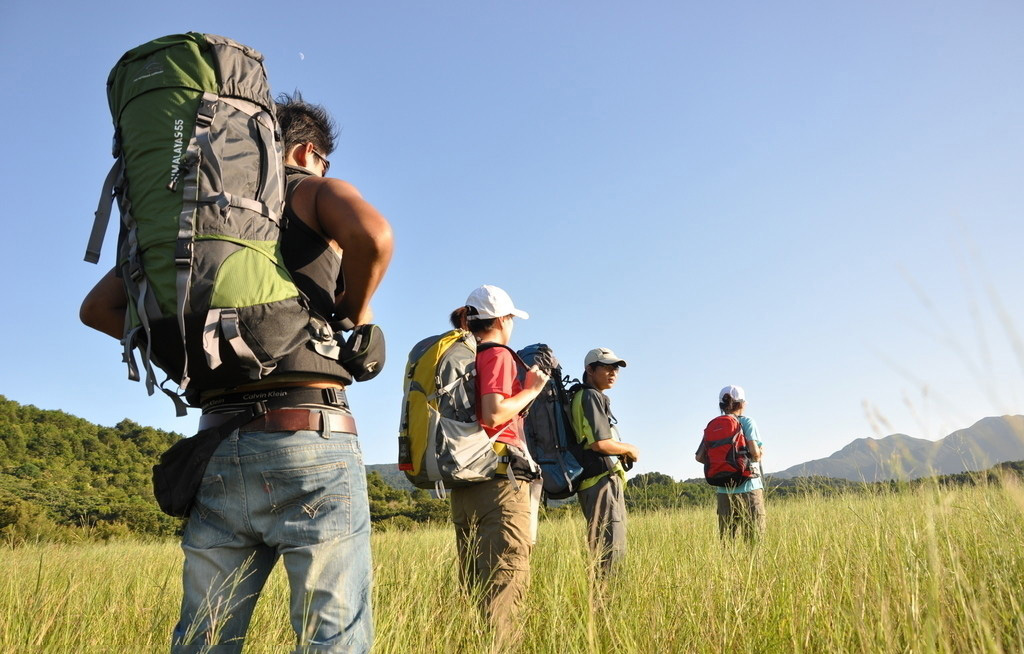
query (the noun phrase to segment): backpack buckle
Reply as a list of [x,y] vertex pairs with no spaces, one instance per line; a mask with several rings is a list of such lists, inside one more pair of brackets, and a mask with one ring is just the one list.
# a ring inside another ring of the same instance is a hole
[[129,276],[132,281],[138,284],[144,276],[142,268],[138,261],[136,259],[130,267],[128,271]]
[[325,403],[334,406],[345,406],[346,404],[343,397],[336,388],[324,388],[323,392]]
[[175,266],[181,268],[190,266],[192,258],[192,242],[188,239],[179,239],[176,244],[174,258]]
[[196,115],[196,123],[203,127],[209,127],[212,123],[216,113],[217,103],[217,96],[209,93],[204,93]]

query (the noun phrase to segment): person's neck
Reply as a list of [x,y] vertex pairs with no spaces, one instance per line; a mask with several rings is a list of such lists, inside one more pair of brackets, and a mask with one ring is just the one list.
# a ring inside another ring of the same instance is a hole
[[311,169],[294,162],[286,161],[284,166],[287,168],[291,168],[307,172],[314,176],[318,174]]
[[476,336],[479,343],[489,342],[493,342],[498,344],[507,346],[509,341],[509,334],[503,330],[497,329],[493,329]]

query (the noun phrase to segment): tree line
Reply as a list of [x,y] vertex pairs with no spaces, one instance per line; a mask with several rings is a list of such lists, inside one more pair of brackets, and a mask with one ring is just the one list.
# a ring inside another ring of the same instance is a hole
[[[70,542],[128,537],[159,538],[179,535],[184,522],[161,513],[152,497],[151,468],[161,453],[180,438],[181,434],[145,427],[125,418],[113,427],[102,427],[61,411],[43,410],[0,397],[0,544],[15,545],[28,541]],[[376,529],[409,529],[421,524],[448,521],[448,501],[434,498],[428,491],[396,489],[375,471],[367,475],[371,517]],[[634,476],[627,482],[626,500],[629,511],[652,511],[697,505],[712,506],[714,489],[700,480],[678,481],[667,475],[653,472]],[[827,496],[843,493],[903,490],[924,482],[891,482],[859,483],[827,478],[770,479],[766,479],[769,501],[795,496]],[[981,473],[964,473],[939,477],[940,484],[964,484],[998,481],[1006,470],[1024,474],[1024,462],[1015,462]],[[547,518],[578,511],[574,501],[552,503],[542,509]]]

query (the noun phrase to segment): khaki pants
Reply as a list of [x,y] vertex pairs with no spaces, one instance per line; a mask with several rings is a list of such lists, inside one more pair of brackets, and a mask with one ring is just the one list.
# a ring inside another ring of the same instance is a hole
[[514,616],[524,599],[530,581],[531,523],[530,484],[526,482],[512,482],[506,479],[495,479],[450,491],[452,516],[455,527],[462,582],[469,590],[481,592],[481,610],[490,623],[500,632],[516,623]]
[[764,533],[766,525],[766,520],[763,489],[757,489],[751,492],[741,493],[717,493],[717,512],[719,521],[720,535],[723,539],[729,537],[736,537],[738,531],[742,529],[744,536],[750,541],[754,541]]
[[530,492],[531,528],[531,545],[536,545],[538,539],[539,529],[539,514],[543,493],[543,481],[539,479],[530,483]]
[[602,478],[594,485],[578,492],[578,498],[586,521],[589,547],[598,564],[598,576],[608,575],[626,554],[626,511],[624,497],[623,481],[618,474],[611,473]]

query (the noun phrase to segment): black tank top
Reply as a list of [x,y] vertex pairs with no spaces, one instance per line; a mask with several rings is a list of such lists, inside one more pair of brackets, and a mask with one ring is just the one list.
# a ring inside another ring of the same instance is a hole
[[297,186],[308,177],[313,175],[301,168],[286,166],[287,182],[284,215],[286,220],[281,239],[281,249],[284,262],[299,289],[309,300],[311,308],[322,317],[328,320],[332,318],[336,295],[345,289],[340,277],[342,256],[330,247],[325,239],[295,215],[290,205],[290,199]]
[[[290,199],[298,184],[313,174],[301,168],[286,166],[286,200],[284,212],[284,223],[280,241],[283,260],[300,291],[308,298],[311,310],[328,322],[334,319],[334,295],[344,289],[341,279],[341,256],[331,248],[325,239],[296,216],[290,205]],[[267,377],[268,383],[287,374],[293,378],[297,375],[306,380],[316,380],[326,378],[340,381],[347,386],[351,381],[351,375],[335,360],[322,356],[313,349],[312,342],[308,342],[280,360],[275,371]]]

